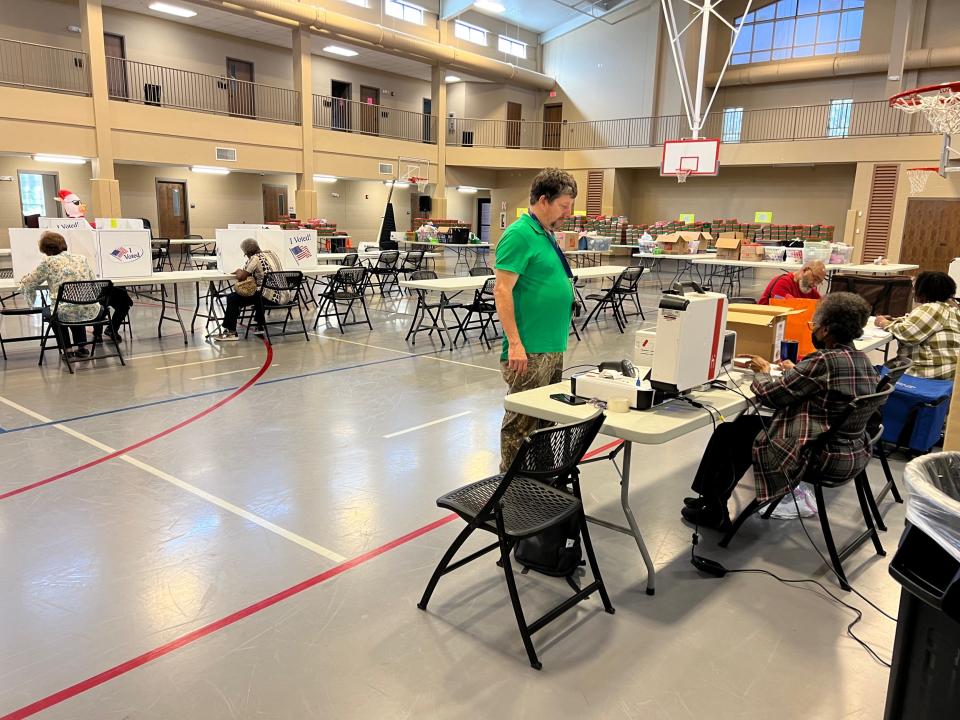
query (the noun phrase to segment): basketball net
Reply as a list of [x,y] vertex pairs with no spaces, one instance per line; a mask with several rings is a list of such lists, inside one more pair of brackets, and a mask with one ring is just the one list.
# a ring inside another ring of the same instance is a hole
[[411,176],[406,180],[411,184],[416,184],[419,193],[422,194],[424,193],[428,184],[429,180],[428,178],[422,178],[415,176]]
[[906,171],[910,185],[911,190],[911,194],[921,193],[925,188],[932,174],[939,173],[939,168],[931,167],[920,167],[916,168],[910,168]]
[[895,96],[890,102],[890,106],[908,114],[916,114],[922,112],[936,133],[947,135],[960,133],[960,92],[948,87],[944,87],[929,91],[920,90]]
[[692,171],[688,169],[678,169],[675,175],[679,184],[687,183],[686,182]]

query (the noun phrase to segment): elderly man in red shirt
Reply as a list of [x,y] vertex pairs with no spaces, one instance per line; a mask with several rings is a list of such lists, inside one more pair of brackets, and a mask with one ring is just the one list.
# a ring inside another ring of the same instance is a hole
[[827,275],[824,263],[820,261],[812,261],[807,263],[797,272],[783,274],[771,280],[758,301],[762,305],[768,305],[771,298],[800,298],[820,300],[821,296],[817,287],[823,283]]

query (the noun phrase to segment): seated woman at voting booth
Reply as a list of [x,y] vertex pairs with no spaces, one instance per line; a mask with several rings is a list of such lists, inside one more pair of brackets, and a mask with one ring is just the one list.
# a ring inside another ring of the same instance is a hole
[[[251,237],[241,242],[240,247],[247,259],[246,267],[233,271],[238,281],[234,291],[226,295],[226,304],[221,332],[212,339],[219,342],[238,340],[237,325],[243,307],[254,305],[256,314],[255,318],[258,328],[255,333],[259,334],[265,323],[263,306],[269,308],[271,304],[285,304],[292,300],[291,292],[263,288],[265,274],[273,272],[281,272],[283,269],[280,261],[273,252],[261,250],[258,242]],[[263,302],[262,306],[258,301],[262,294]]]
[[[782,375],[774,376],[770,363],[756,355],[751,359],[751,367],[756,374],[751,386],[757,403],[774,410],[773,416],[764,418],[757,414],[744,414],[734,421],[720,424],[709,441],[692,485],[698,497],[686,498],[681,513],[686,520],[724,532],[731,524],[726,504],[738,482],[752,467],[758,500],[762,502],[783,496],[797,483],[803,468],[803,448],[842,417],[852,399],[876,392],[880,377],[867,355],[853,348],[853,341],[861,335],[871,309],[861,297],[848,293],[833,293],[820,302],[810,326],[815,351],[796,364],[786,361],[779,363]],[[871,451],[865,437],[847,438],[839,436],[829,441],[816,461],[823,477],[851,478],[866,466]]]
[[[74,281],[95,280],[96,276],[85,256],[68,252],[66,241],[61,234],[49,231],[42,234],[38,243],[40,251],[45,257],[34,270],[20,279],[19,286],[28,303],[33,304],[36,292],[45,285],[52,299],[56,298],[62,283]],[[74,357],[86,357],[89,353],[83,346],[86,341],[86,332],[84,327],[70,327],[69,333],[51,316],[52,310],[46,305],[42,311],[64,352]],[[57,313],[67,322],[79,322],[93,320],[100,312],[100,305],[75,305],[68,303],[61,303]],[[70,350],[73,344],[77,345],[77,350]]]
[[917,276],[914,287],[914,296],[917,306],[905,316],[898,318],[878,316],[875,322],[877,326],[890,332],[898,342],[898,354],[908,357],[913,361],[910,371],[910,376],[937,379],[953,379],[960,350],[960,308],[953,299],[956,294],[956,283],[946,272],[922,272]]

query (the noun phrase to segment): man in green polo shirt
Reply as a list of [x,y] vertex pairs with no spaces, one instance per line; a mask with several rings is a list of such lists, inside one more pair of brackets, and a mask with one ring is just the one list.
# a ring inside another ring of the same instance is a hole
[[[522,216],[506,230],[496,247],[496,280],[494,292],[497,311],[504,330],[501,371],[511,394],[561,381],[563,355],[567,347],[574,297],[570,268],[554,237],[554,232],[572,212],[578,186],[570,174],[559,169],[547,168],[535,177],[531,188],[529,214]],[[537,418],[506,411],[501,428],[501,473],[507,470],[524,439],[541,425]]]

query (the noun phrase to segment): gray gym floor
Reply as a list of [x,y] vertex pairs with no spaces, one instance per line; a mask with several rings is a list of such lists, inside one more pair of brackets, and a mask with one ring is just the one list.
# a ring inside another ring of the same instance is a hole
[[[258,382],[231,398],[266,362],[266,347],[256,338],[217,347],[195,334],[186,348],[173,324],[156,339],[156,308],[146,301],[133,310],[134,339],[125,341],[126,368],[111,360],[82,365],[71,377],[52,352],[38,369],[36,344],[8,345],[9,359],[0,373],[0,547],[4,556],[0,578],[0,714],[11,717],[108,719],[569,717],[667,719],[880,718],[889,673],[845,633],[854,616],[811,585],[787,586],[765,575],[735,574],[719,580],[699,576],[689,563],[691,531],[678,514],[710,429],[661,446],[636,447],[631,500],[658,571],[656,596],[646,596],[644,567],[632,539],[594,526],[592,535],[616,615],[606,615],[595,596],[534,636],[544,670],[529,668],[499,569],[492,554],[442,579],[426,613],[415,607],[432,569],[463,523],[434,506],[437,495],[496,471],[503,394],[497,355],[475,341],[450,353],[422,335],[414,347],[404,341],[411,303],[377,298],[372,304],[374,329],[321,327],[307,342],[293,335],[274,343],[272,363]],[[732,568],[763,568],[786,578],[814,578],[865,614],[855,631],[889,661],[896,626],[851,593],[842,592],[811,548],[797,520],[749,520],[728,551],[716,547],[717,534],[707,531],[700,551]],[[903,525],[903,508],[887,497],[880,506],[890,530],[883,535],[887,559],[865,546],[844,563],[854,587],[895,616],[900,589],[886,571]],[[625,335],[608,321],[571,341],[566,366],[632,356],[636,317]],[[583,472],[585,505],[596,516],[621,522],[618,480],[610,463],[595,463]],[[531,573],[516,577],[529,619],[568,592],[565,582]],[[838,541],[854,532],[860,513],[850,486],[830,495],[830,512]],[[657,285],[647,280],[642,297],[648,320],[655,320]],[[78,468],[159,434],[163,435],[113,460]],[[163,432],[229,398],[228,402],[172,432]],[[17,334],[17,318],[4,318],[4,335]],[[812,517],[806,525],[822,549],[818,523]],[[880,486],[880,467],[871,465],[872,484]]]

